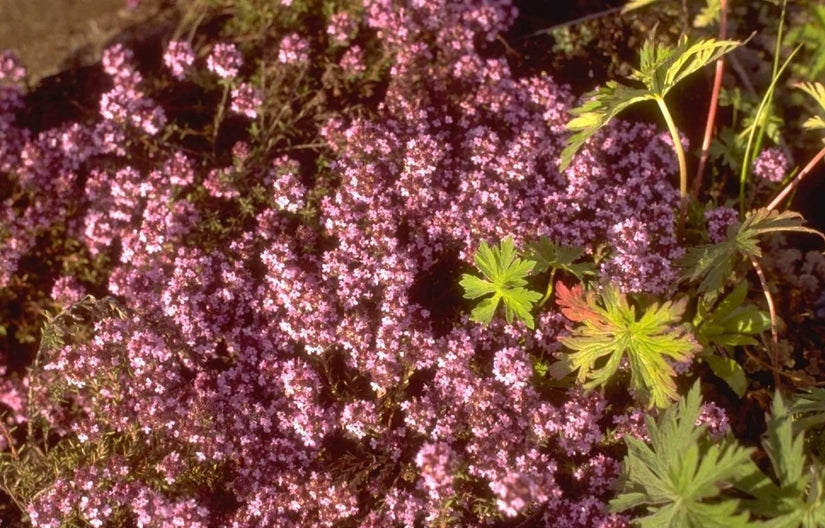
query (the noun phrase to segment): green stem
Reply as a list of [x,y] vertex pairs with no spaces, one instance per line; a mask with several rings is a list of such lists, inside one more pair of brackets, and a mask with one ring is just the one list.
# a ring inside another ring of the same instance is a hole
[[740,215],[744,215],[746,206],[744,198],[745,192],[745,185],[750,174],[751,166],[755,151],[754,146],[756,139],[756,132],[763,114],[767,109],[779,78],[798,51],[802,48],[803,44],[799,44],[788,57],[773,77],[771,82],[756,112],[753,124],[750,129],[743,159],[740,175],[740,184],[739,195]]
[[221,101],[219,105],[213,121],[213,132],[212,136],[213,148],[216,141],[221,123],[223,119],[226,104],[228,99],[230,87],[230,83],[228,79],[221,79],[221,84],[223,84],[223,92]]
[[549,300],[552,295],[554,287],[554,278],[557,268],[552,268],[550,275],[546,292],[542,299],[539,301],[538,306],[539,308],[543,307],[545,303]]
[[679,132],[663,98],[657,95],[655,99],[661,111],[672,138],[679,165],[680,179],[680,206],[677,233],[677,238],[681,238],[681,236],[684,226],[687,209],[687,166],[685,153],[680,141]]

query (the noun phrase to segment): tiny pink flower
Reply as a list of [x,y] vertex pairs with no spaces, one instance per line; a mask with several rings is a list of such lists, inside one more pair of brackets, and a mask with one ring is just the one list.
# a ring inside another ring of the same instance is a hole
[[339,12],[331,16],[327,28],[327,32],[333,44],[340,45],[347,45],[357,29],[357,22],[346,12]]
[[755,160],[753,170],[754,174],[764,180],[777,183],[782,181],[788,170],[788,162],[786,157],[779,149],[773,148],[769,148],[762,151]]
[[263,97],[260,91],[246,83],[241,83],[241,85],[232,90],[232,95],[231,110],[236,113],[240,114],[253,119],[258,116],[258,111],[263,102]]
[[214,47],[211,53],[207,59],[207,68],[222,78],[231,78],[237,76],[239,70],[243,63],[242,55],[235,45],[231,43],[217,43]]
[[309,42],[296,34],[291,34],[284,37],[281,42],[278,57],[279,62],[286,64],[295,64],[306,63],[309,59]]
[[186,41],[170,41],[165,52],[163,57],[165,65],[169,68],[174,78],[178,80],[182,80],[195,61],[195,55],[190,43]]

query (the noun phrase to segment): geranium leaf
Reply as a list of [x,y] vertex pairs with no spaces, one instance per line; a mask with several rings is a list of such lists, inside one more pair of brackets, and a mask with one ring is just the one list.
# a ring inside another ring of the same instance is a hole
[[[739,47],[741,42],[708,38],[691,44],[687,37],[683,37],[663,65],[665,69],[662,85],[655,85],[651,88],[663,97],[677,84],[693,73],[716,61],[721,56]],[[660,74],[653,77],[659,80]]]
[[[632,79],[640,82],[644,87],[637,88],[610,81],[603,86],[585,95],[583,105],[571,111],[573,118],[566,126],[573,133],[568,140],[560,161],[560,170],[564,171],[570,164],[576,153],[582,148],[589,138],[626,108],[634,104],[649,100],[658,100],[661,104],[669,90],[688,76],[739,46],[739,42],[726,40],[706,39],[692,43],[686,37],[681,39],[677,47],[657,43],[651,38],[645,42],[640,53],[640,68],[631,75]],[[629,3],[626,9],[637,7],[649,2],[643,0]]]
[[534,320],[530,312],[534,303],[541,298],[540,294],[524,287],[527,283],[526,278],[535,266],[535,261],[518,258],[512,239],[508,237],[502,241],[498,247],[490,247],[483,241],[474,256],[474,260],[484,279],[464,273],[460,282],[465,291],[464,298],[474,299],[491,294],[493,296],[482,300],[472,313],[472,320],[485,324],[491,321],[500,302],[504,302],[506,319],[509,324],[516,318],[524,321],[528,328],[534,328]]
[[562,344],[572,351],[553,372],[578,371],[577,379],[586,389],[605,384],[618,368],[622,358],[626,356],[631,366],[631,388],[643,394],[650,394],[652,404],[663,408],[678,396],[673,378],[675,373],[665,357],[680,361],[699,348],[685,326],[680,323],[685,307],[685,301],[656,304],[647,307],[639,318],[624,294],[608,284],[599,294],[583,290],[580,284],[569,289],[560,281],[556,287],[556,301],[565,317],[578,325],[572,328],[570,334],[561,340]]
[[596,266],[591,262],[574,263],[586,253],[583,247],[560,245],[555,243],[544,235],[538,240],[528,244],[526,250],[526,257],[536,262],[535,271],[540,273],[550,269],[560,269],[569,272],[582,281],[585,276],[595,274]]
[[690,248],[679,262],[684,269],[683,278],[692,281],[702,280],[697,288],[699,293],[715,292],[723,288],[732,275],[735,267],[743,257],[760,258],[762,254],[758,242],[758,236],[774,232],[800,232],[816,234],[825,239],[825,235],[813,229],[804,227],[804,218],[798,213],[790,211],[781,212],[762,208],[747,213],[745,219],[738,227],[732,226],[728,229],[727,239],[719,243]]
[[561,156],[560,171],[564,171],[570,164],[576,153],[582,148],[589,138],[626,108],[638,102],[653,99],[653,95],[646,90],[626,86],[610,80],[603,86],[584,95],[585,104],[571,111],[574,118],[565,126],[573,132]]
[[636,507],[646,507],[648,514],[635,519],[640,526],[667,526],[672,528],[725,527],[729,528],[750,526],[747,512],[742,510],[740,500],[722,496],[722,489],[731,486],[742,474],[742,467],[749,467],[752,449],[743,448],[730,438],[714,443],[707,441],[704,426],[696,426],[701,409],[701,399],[698,381],[686,397],[664,411],[658,420],[646,419],[650,446],[630,436],[624,437],[628,450],[623,466],[622,491],[610,503],[611,511],[622,511]]
[[775,393],[771,408],[771,412],[766,421],[767,431],[763,442],[763,446],[771,462],[775,481],[766,477],[754,480],[748,485],[738,487],[755,498],[749,502],[750,509],[768,519],[757,526],[776,528],[814,528],[825,524],[825,476],[821,467],[817,463],[811,464],[805,452],[805,445],[803,433],[794,431],[792,416],[779,393]]

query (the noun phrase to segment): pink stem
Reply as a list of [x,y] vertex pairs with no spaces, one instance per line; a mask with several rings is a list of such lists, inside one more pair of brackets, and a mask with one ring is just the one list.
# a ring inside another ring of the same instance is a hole
[[[719,96],[724,70],[724,59],[721,57],[716,60],[716,67],[711,99],[700,158],[694,182],[693,193],[694,197],[698,197],[702,182],[703,172],[709,156],[709,150],[718,104]],[[724,40],[726,36],[727,16],[727,0],[721,0],[720,11],[720,18],[719,39]]]
[[823,147],[809,162],[802,170],[776,197],[767,207],[768,210],[774,210],[799,183],[813,168],[825,155],[825,147]]

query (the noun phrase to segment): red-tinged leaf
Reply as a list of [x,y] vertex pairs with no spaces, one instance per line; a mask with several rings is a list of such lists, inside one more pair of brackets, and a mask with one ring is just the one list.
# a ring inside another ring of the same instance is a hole
[[685,305],[683,300],[643,306],[641,315],[637,316],[636,307],[630,303],[625,295],[609,284],[604,286],[599,293],[583,290],[581,284],[568,289],[563,283],[558,283],[556,301],[565,317],[577,324],[560,342],[571,352],[549,371],[555,376],[577,371],[577,381],[587,388],[592,388],[605,384],[617,370],[623,358],[627,357],[631,370],[631,388],[639,395],[649,395],[651,404],[666,408],[678,395],[673,370],[668,361],[683,361],[700,348],[686,326],[681,323]]
[[556,283],[556,302],[564,316],[571,321],[582,323],[588,321],[594,322],[598,321],[600,316],[598,312],[592,308],[592,299],[585,293],[581,283],[569,288],[562,282],[560,281]]

